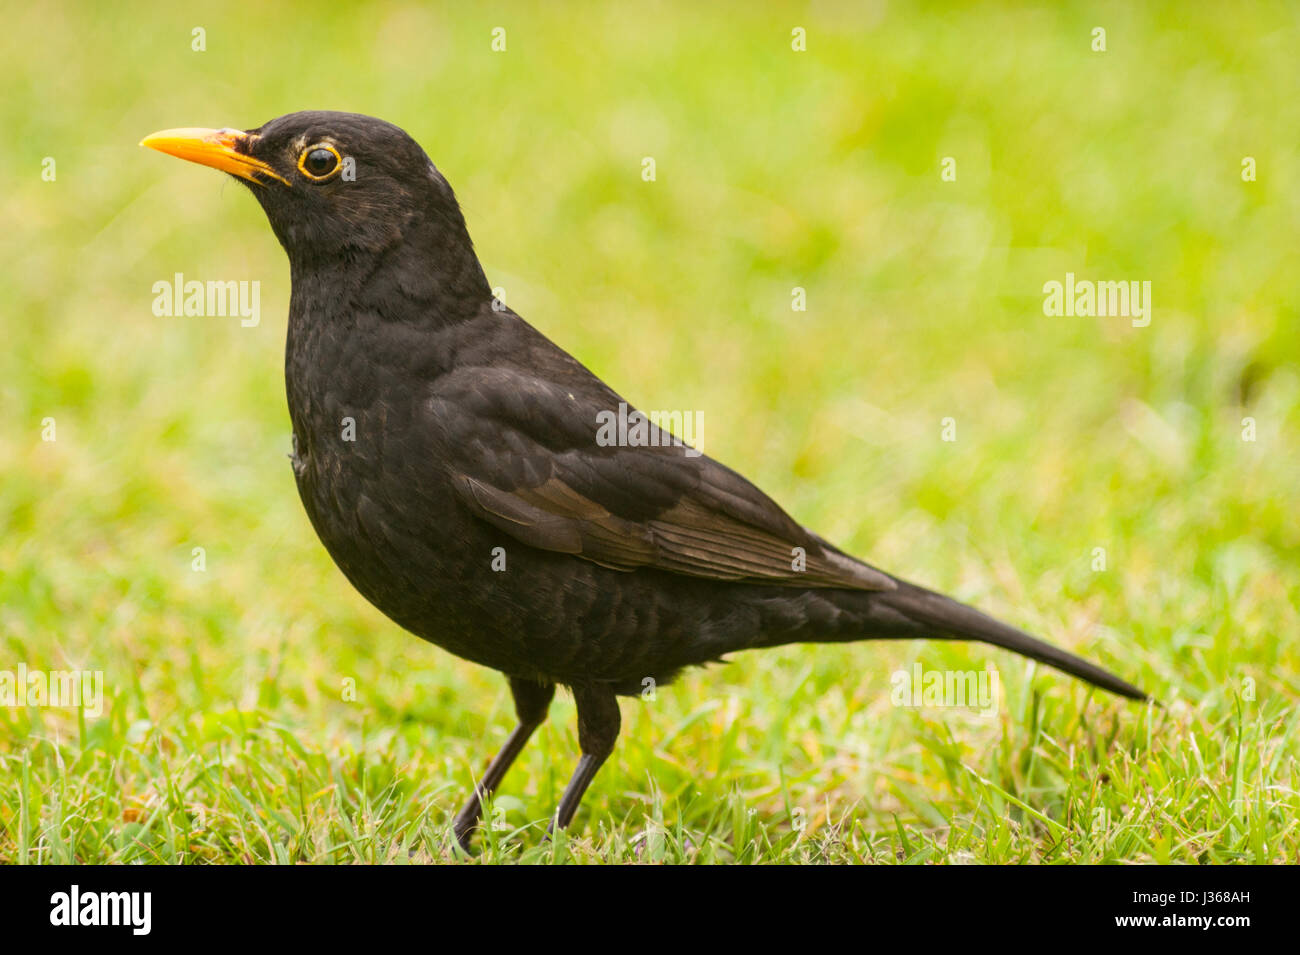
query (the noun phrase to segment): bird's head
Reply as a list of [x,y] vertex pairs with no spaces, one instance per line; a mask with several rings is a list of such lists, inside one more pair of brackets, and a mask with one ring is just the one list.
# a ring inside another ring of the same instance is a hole
[[251,130],[183,128],[160,131],[143,139],[142,145],[226,172],[250,186],[292,262],[310,267],[372,255],[424,231],[444,252],[460,247],[472,257],[468,234],[452,189],[421,148],[409,135],[393,124],[366,115],[329,111],[306,111],[287,114]]

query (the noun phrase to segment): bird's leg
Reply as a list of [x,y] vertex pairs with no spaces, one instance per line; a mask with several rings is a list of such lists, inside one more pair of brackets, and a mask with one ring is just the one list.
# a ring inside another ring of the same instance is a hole
[[581,756],[577,767],[561,798],[555,814],[548,828],[548,834],[556,828],[567,828],[595,774],[613,750],[621,725],[621,718],[616,696],[611,688],[598,686],[592,687],[574,688]]
[[519,722],[491,763],[472,794],[454,820],[453,831],[458,844],[466,851],[470,851],[471,835],[481,816],[484,799],[492,794],[535,730],[545,719],[555,691],[555,684],[542,684],[529,680],[509,677],[509,684]]

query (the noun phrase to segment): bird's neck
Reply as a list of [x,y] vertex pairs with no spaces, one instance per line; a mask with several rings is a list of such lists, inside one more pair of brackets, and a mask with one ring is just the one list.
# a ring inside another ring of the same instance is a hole
[[463,220],[457,211],[454,221],[438,214],[422,216],[406,224],[402,230],[360,244],[328,249],[288,249],[294,298],[309,307],[293,311],[319,314],[324,309],[337,316],[363,309],[385,320],[417,324],[430,330],[471,319],[493,296]]
[[453,364],[457,342],[465,339],[472,320],[490,308],[492,292],[466,233],[449,238],[445,222],[440,229],[408,230],[401,239],[381,248],[353,252],[328,260],[290,255],[292,286],[285,365],[290,410],[301,451],[308,452],[315,432],[335,428],[340,410],[373,404],[393,382],[409,382],[411,376],[433,379]]

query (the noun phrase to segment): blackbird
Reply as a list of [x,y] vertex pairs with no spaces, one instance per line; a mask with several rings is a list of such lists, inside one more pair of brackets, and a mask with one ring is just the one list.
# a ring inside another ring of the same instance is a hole
[[[142,145],[230,173],[250,187],[289,258],[292,284],[284,371],[294,440],[292,464],[303,506],[324,546],[356,589],[398,625],[454,654],[505,674],[519,721],[452,824],[457,842],[467,848],[487,797],[545,717],[557,683],[570,687],[576,703],[580,758],[550,825],[568,826],[591,779],[612,751],[621,726],[617,697],[668,683],[685,667],[716,662],[735,651],[789,644],[921,637],[980,641],[1030,657],[1124,697],[1145,701],[1145,693],[1101,668],[964,605],[861,562],[798,523],[748,480],[649,422],[587,368],[494,298],[451,187],[417,143],[399,127],[363,114],[308,110],[282,116],[254,129],[171,129],[146,137]],[[611,414],[629,422],[611,437]]]

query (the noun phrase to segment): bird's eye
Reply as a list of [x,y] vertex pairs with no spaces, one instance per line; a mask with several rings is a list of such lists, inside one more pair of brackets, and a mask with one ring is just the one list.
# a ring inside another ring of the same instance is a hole
[[302,152],[298,164],[298,168],[307,178],[318,181],[322,181],[331,178],[339,169],[341,165],[341,158],[334,146],[328,143],[319,143],[308,147]]

